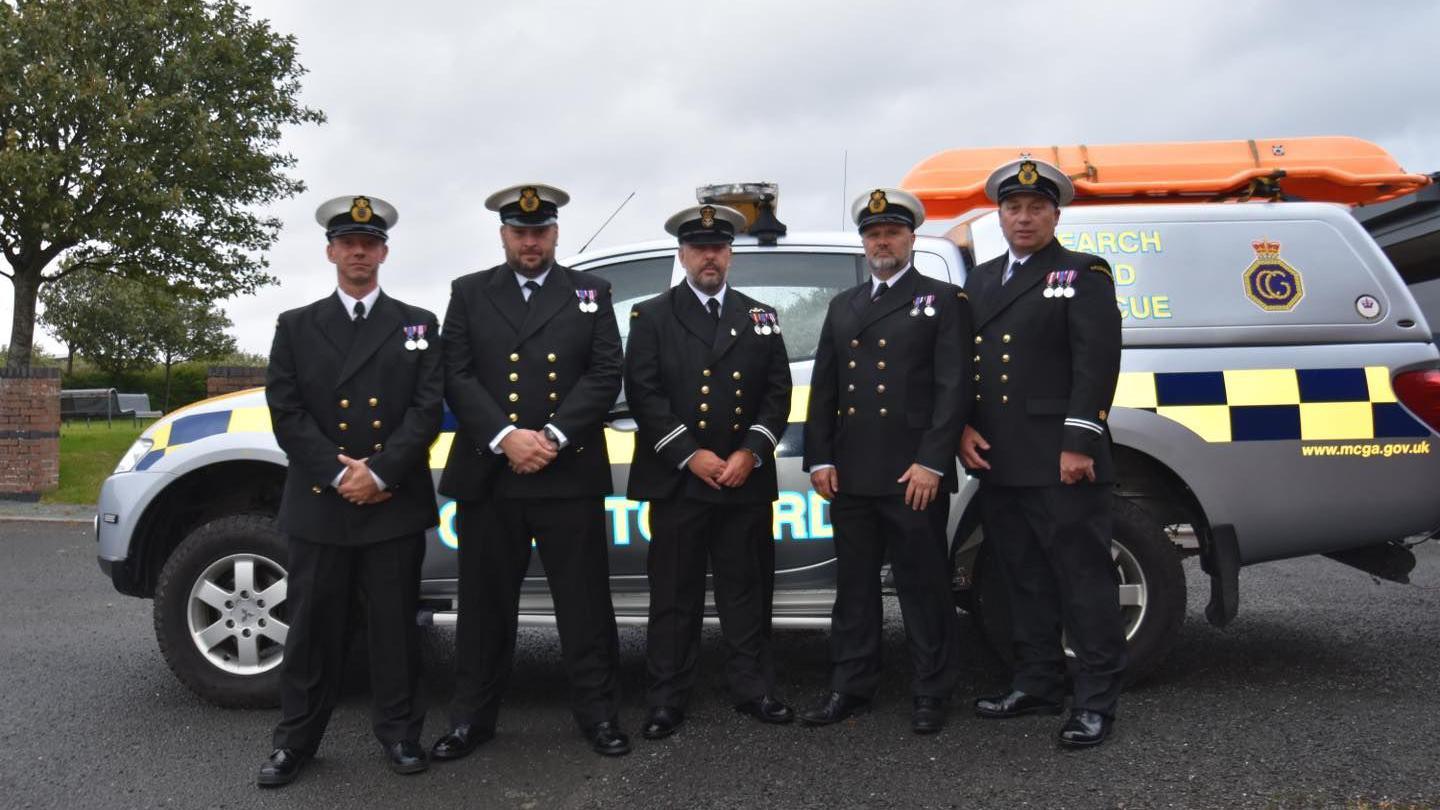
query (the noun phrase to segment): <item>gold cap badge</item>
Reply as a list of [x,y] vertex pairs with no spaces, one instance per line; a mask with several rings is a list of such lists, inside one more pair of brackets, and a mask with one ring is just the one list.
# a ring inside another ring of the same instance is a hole
[[362,196],[353,198],[350,214],[352,221],[359,223],[367,223],[372,217],[373,213],[369,199]]
[[523,213],[533,213],[540,207],[541,201],[535,188],[533,187],[526,187],[520,190],[519,206]]
[[710,206],[703,206],[700,212],[700,223],[703,228],[713,228],[715,224],[715,209]]
[[1038,179],[1038,174],[1036,164],[1030,161],[1026,161],[1021,163],[1017,177],[1018,181],[1022,184],[1027,186],[1034,185]]
[[888,206],[888,201],[885,192],[877,189],[871,193],[868,208],[869,212],[876,214],[884,212]]

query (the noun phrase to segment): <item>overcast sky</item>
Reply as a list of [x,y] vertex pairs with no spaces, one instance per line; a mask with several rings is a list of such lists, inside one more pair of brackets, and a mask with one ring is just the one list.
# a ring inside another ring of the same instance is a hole
[[[386,199],[400,210],[381,284],[391,294],[443,314],[451,277],[499,263],[498,221],[481,203],[492,190],[523,181],[545,181],[570,191],[574,201],[561,212],[561,256],[576,250],[631,190],[637,195],[593,245],[597,248],[663,236],[663,219],[694,200],[694,186],[714,181],[771,180],[781,185],[780,216],[793,230],[834,229],[842,225],[842,157],[848,149],[848,189],[896,184],[912,164],[951,147],[1351,135],[1378,142],[1411,171],[1440,171],[1439,4],[1432,2],[959,2],[585,2],[307,2],[256,0],[253,13],[299,39],[306,104],[325,110],[329,123],[290,131],[280,147],[295,156],[308,192],[275,207],[286,226],[267,257],[281,284],[226,305],[242,350],[267,353],[276,312],[330,293],[335,280],[313,212],[319,202],[337,195],[366,194]],[[8,329],[14,290],[0,284],[0,317]],[[37,328],[37,340],[54,352],[56,342]]]

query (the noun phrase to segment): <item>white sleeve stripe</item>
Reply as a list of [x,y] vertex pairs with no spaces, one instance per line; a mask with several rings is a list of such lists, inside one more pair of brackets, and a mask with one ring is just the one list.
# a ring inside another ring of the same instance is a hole
[[1085,420],[1074,418],[1066,418],[1065,425],[1071,427],[1075,427],[1087,429],[1099,434],[1103,435],[1104,431],[1102,427],[1097,424]]
[[751,426],[750,430],[756,431],[762,433],[772,444],[772,446],[778,446],[778,442],[773,433],[763,426],[757,424]]
[[654,448],[658,453],[664,446],[677,437],[686,430],[686,426],[681,424],[670,433],[659,441]]

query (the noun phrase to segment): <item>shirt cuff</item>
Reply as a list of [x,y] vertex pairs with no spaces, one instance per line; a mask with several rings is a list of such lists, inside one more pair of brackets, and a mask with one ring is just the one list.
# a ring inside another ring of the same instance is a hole
[[698,452],[697,451],[685,457],[685,459],[681,461],[677,468],[682,470],[686,468],[689,462]]
[[367,464],[367,468],[378,489],[383,491],[387,489],[387,485],[383,479],[372,469],[368,468]]
[[501,441],[511,432],[517,429],[515,425],[509,425],[500,430],[488,445],[490,450],[496,454],[504,454],[500,446]]
[[[385,482],[375,471],[367,467],[372,478],[380,490],[386,490],[388,485]],[[337,489],[349,467],[341,470],[330,483],[331,488]]]
[[809,471],[811,474],[826,469],[832,469],[836,467],[836,464],[825,463],[821,464],[812,465]]
[[548,423],[544,426],[549,429],[558,439],[558,449],[563,449],[569,444],[568,439],[564,433],[556,426],[552,423]]
[[938,470],[929,467],[924,465],[917,462],[917,465],[939,477],[944,478],[944,473]]
[[330,483],[330,487],[337,489],[349,468],[348,466],[341,469],[341,471],[334,477]]

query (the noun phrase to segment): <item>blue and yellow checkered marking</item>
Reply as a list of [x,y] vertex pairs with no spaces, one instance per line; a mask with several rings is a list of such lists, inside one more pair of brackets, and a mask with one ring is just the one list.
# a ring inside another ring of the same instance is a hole
[[255,406],[222,411],[216,411],[180,416],[172,421],[158,426],[151,437],[153,444],[151,449],[136,466],[136,470],[147,470],[167,454],[182,446],[219,434],[248,432],[271,433],[272,429],[268,407]]
[[1397,403],[1386,367],[1323,369],[1253,369],[1198,372],[1127,372],[1120,375],[1114,406],[1147,410],[1179,423],[1209,442],[1341,440],[1426,437],[1430,432]]

